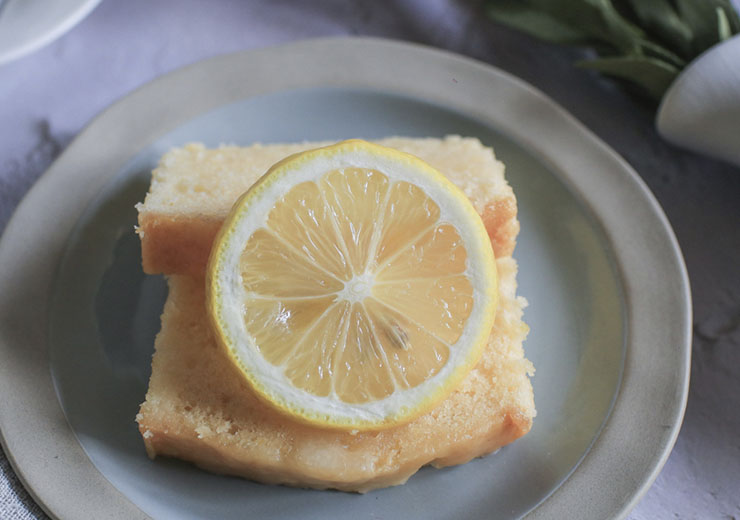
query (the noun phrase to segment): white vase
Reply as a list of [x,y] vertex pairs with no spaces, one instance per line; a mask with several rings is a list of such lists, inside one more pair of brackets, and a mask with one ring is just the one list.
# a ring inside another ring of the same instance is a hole
[[659,133],[667,140],[679,146],[740,165],[740,35],[736,35],[706,51],[690,64],[676,79],[665,94],[657,111],[656,124]]

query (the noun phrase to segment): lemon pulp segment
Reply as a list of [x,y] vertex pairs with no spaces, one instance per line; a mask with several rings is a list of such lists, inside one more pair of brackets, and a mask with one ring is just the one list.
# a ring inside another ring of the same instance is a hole
[[[342,149],[342,144],[305,154],[277,165],[263,180],[264,186],[251,189],[237,204],[216,243],[209,270],[210,307],[223,343],[257,391],[282,410],[314,423],[357,428],[393,424],[410,417],[444,396],[477,360],[490,330],[495,309],[496,275],[490,243],[480,219],[464,198],[452,185],[401,154],[373,145],[359,145],[364,158],[336,163],[332,154],[357,155]],[[401,175],[395,175],[394,162],[402,162]],[[237,313],[223,307],[240,303]],[[231,267],[239,276],[227,275]],[[316,172],[314,162],[324,163]],[[367,166],[379,161],[380,167]]]
[[330,172],[318,182],[306,182],[292,188],[271,210],[265,227],[251,236],[241,257],[240,270],[247,295],[245,321],[247,330],[255,337],[265,358],[275,366],[282,366],[293,385],[315,395],[335,397],[347,403],[360,403],[387,397],[397,389],[414,387],[438,372],[448,358],[450,345],[458,339],[471,308],[472,287],[464,274],[466,253],[453,226],[438,223],[439,209],[420,189],[404,181],[392,183],[383,173],[367,169],[353,168]]

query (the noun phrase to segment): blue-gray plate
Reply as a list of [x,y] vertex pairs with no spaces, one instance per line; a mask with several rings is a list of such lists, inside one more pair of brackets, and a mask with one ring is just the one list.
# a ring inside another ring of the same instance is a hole
[[[23,201],[0,243],[0,392],[5,396],[0,418],[3,445],[26,486],[51,516],[59,518],[258,518],[489,518],[617,518],[625,516],[656,476],[671,449],[680,426],[689,380],[690,301],[685,266],[671,229],[652,195],[628,165],[568,114],[531,87],[494,68],[455,55],[408,44],[372,39],[323,39],[215,58],[163,76],[113,105],[80,134]],[[150,172],[164,151],[191,141],[215,145],[408,136],[419,136],[470,135],[493,147],[518,198],[521,230],[515,255],[519,263],[519,292],[529,300],[524,319],[532,327],[524,349],[537,370],[533,383],[538,414],[530,434],[488,457],[443,470],[424,468],[406,484],[361,495],[270,486],[207,473],[182,462],[147,458],[134,419],[146,391],[154,339],[167,289],[163,279],[142,273],[134,205],[147,193]]]

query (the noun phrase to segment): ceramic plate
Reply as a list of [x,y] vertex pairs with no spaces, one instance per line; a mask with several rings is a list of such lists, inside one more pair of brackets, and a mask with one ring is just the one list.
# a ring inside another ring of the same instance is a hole
[[[0,391],[4,397],[0,425],[7,454],[31,493],[53,517],[72,519],[83,514],[98,518],[346,518],[494,518],[617,518],[625,516],[656,476],[676,439],[685,403],[689,369],[690,307],[686,271],[672,231],[654,198],[629,166],[569,115],[531,87],[494,68],[455,55],[412,45],[372,39],[327,39],[218,57],[164,76],[115,104],[83,131],[32,190],[17,211],[0,244]],[[164,280],[141,273],[134,204],[145,197],[150,171],[164,150],[191,141],[218,144],[406,136],[441,136],[451,134],[474,136],[494,148],[518,197],[522,229],[515,255],[520,265],[520,292],[531,302],[524,315],[532,330],[524,346],[537,371],[533,381],[538,414],[530,434],[497,453],[459,467],[422,470],[405,485],[361,495],[291,489],[212,475],[175,460],[148,460],[133,420],[146,390],[154,338],[166,292]]]
[[49,43],[69,30],[80,21],[98,4],[101,0],[0,0],[0,65],[21,57]]

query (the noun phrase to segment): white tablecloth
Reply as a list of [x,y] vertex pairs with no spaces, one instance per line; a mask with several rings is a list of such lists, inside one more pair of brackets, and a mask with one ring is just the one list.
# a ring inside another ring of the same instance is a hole
[[[544,44],[486,21],[480,2],[452,0],[399,0],[379,2],[260,0],[106,0],[67,35],[30,56],[0,67],[0,230],[4,228],[23,195],[86,123],[110,103],[160,74],[214,55],[312,37],[336,35],[371,35],[424,43],[471,56],[516,74],[554,98],[627,159],[654,191],[674,227],[686,259],[692,283],[695,316],[692,385],[685,423],[674,452],[654,485],[630,516],[634,520],[661,518],[740,518],[740,256],[740,170],[680,151],[662,142],[653,129],[652,111],[625,96],[608,81],[570,65],[575,51]],[[0,452],[0,519],[46,518],[18,480],[4,455]]]

